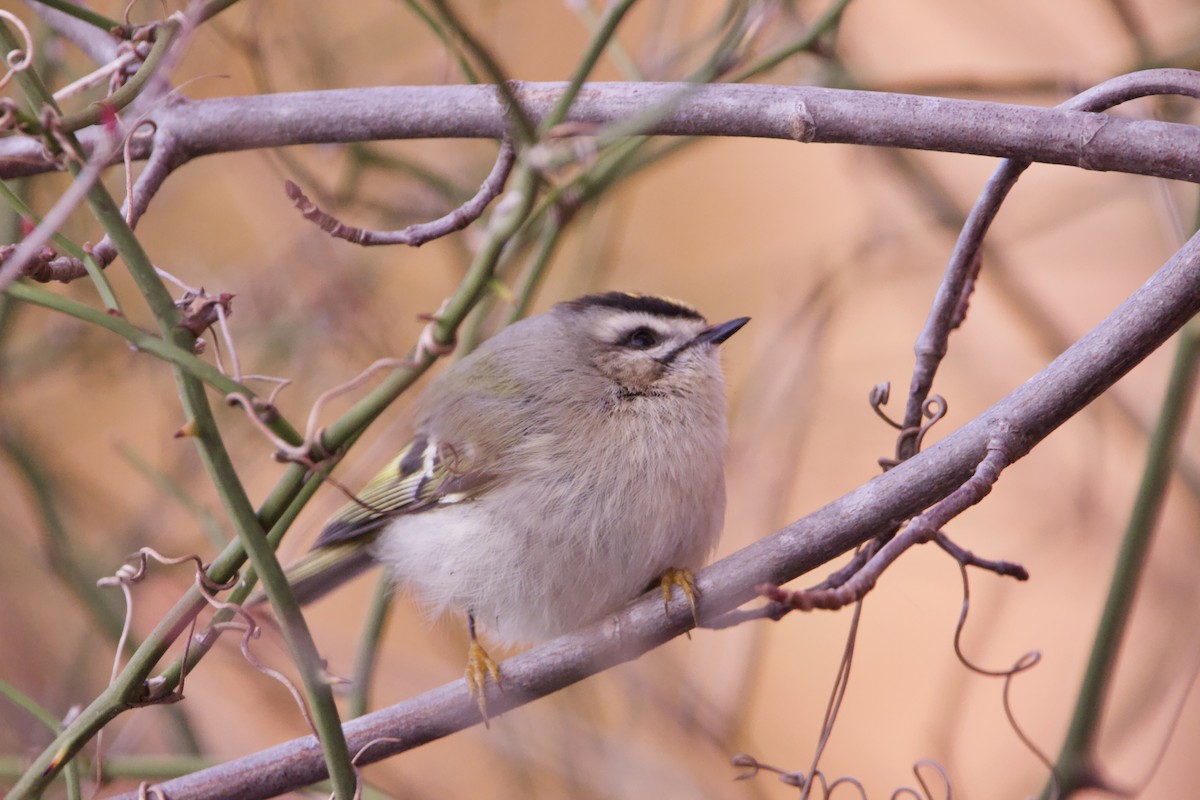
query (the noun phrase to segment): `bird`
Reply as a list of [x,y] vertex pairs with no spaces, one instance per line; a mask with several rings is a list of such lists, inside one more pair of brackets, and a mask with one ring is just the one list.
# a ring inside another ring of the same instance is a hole
[[723,526],[725,503],[723,456],[727,440],[726,397],[718,346],[749,322],[746,316],[711,326],[692,306],[664,297],[615,291],[578,297],[505,327],[434,380],[419,399],[414,436],[391,461],[326,523],[308,556],[287,573],[298,598],[305,601],[375,562],[384,564],[396,585],[410,591],[432,616],[452,610],[466,615],[470,644],[466,679],[487,721],[485,691],[488,678],[500,685],[500,670],[477,636],[477,625],[486,630],[487,640],[507,646],[543,642],[613,613],[644,592],[659,585],[668,605],[677,586],[696,613],[694,574],[712,554]]

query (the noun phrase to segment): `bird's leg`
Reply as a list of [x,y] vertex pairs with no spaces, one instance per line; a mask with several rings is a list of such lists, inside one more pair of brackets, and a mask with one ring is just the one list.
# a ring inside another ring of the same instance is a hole
[[669,568],[663,572],[660,578],[660,585],[664,600],[665,613],[669,614],[673,587],[678,586],[683,592],[690,607],[694,623],[699,626],[697,611],[696,599],[700,592],[694,581],[694,576],[691,570],[686,568]]
[[470,642],[466,670],[466,680],[472,695],[476,698],[485,726],[489,728],[486,697],[486,684],[489,676],[496,685],[502,689],[499,666],[489,655],[477,638],[473,614],[468,611],[468,629]]

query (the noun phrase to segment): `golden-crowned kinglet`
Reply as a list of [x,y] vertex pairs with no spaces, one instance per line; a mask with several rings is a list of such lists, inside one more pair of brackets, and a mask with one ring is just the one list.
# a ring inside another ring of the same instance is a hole
[[[481,622],[496,640],[507,643],[542,641],[603,617],[661,581],[668,601],[673,582],[692,600],[691,570],[700,568],[715,547],[724,519],[723,452],[727,437],[724,385],[717,346],[749,321],[742,317],[711,327],[695,309],[667,299],[614,292],[571,300],[505,328],[434,381],[419,401],[419,422],[413,439],[359,494],[327,523],[308,559],[340,563],[340,578],[377,560],[387,565],[399,586],[410,588],[434,613],[453,608],[467,613],[473,639],[467,675],[476,691],[496,666],[474,639],[474,621]],[[293,571],[298,596],[318,593]]]

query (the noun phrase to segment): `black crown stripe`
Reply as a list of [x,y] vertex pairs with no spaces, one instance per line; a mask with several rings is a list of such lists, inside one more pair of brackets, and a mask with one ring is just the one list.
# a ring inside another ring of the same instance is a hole
[[593,307],[607,307],[626,311],[646,313],[657,316],[693,319],[703,321],[704,317],[692,307],[676,301],[656,296],[613,291],[608,293],[588,295],[561,304],[572,309],[581,311]]

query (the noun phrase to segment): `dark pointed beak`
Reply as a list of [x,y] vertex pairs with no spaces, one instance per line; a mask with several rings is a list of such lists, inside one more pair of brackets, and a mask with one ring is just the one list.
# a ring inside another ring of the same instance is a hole
[[729,338],[750,321],[750,317],[742,317],[709,327],[700,333],[696,338],[696,343],[710,343],[719,345]]

